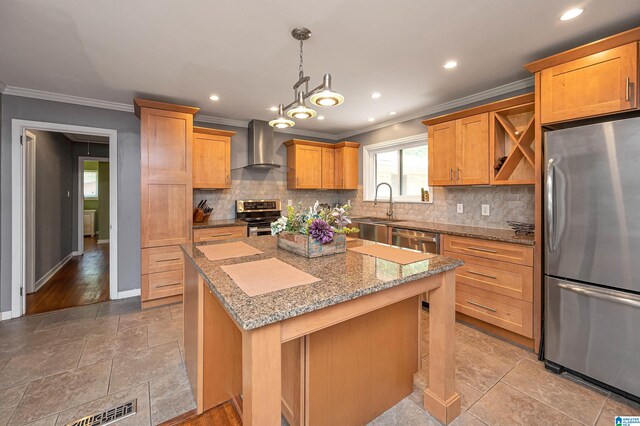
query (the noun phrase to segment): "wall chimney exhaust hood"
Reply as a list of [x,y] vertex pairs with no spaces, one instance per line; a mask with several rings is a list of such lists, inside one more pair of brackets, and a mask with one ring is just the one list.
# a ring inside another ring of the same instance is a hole
[[277,169],[282,168],[280,164],[275,163],[274,158],[274,133],[273,128],[269,125],[267,121],[253,120],[249,122],[248,133],[248,164],[245,168],[260,169]]

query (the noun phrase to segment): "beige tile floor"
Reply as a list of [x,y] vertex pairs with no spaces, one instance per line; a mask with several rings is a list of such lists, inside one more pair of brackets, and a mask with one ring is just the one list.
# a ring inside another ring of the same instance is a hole
[[[117,425],[155,425],[195,407],[183,364],[182,329],[182,306],[176,305],[140,311],[138,298],[59,311],[0,323],[0,425],[60,425],[103,410],[134,398],[138,400],[138,413]],[[455,425],[613,425],[615,415],[640,415],[640,405],[565,375],[558,376],[546,371],[532,353],[462,324],[457,324],[456,342],[457,388],[462,397],[463,414],[456,420]],[[423,410],[420,392],[428,382],[427,367],[429,363],[427,312],[423,316],[424,335],[422,369],[416,376],[415,392],[373,421],[371,425],[438,425],[436,421]]]

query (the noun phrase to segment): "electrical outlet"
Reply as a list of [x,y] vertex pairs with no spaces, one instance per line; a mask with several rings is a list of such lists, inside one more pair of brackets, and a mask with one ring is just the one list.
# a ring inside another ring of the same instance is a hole
[[290,198],[287,202],[287,206],[292,206],[292,201]]
[[461,214],[462,213],[464,212],[463,204],[457,204],[457,213]]
[[490,214],[490,205],[486,204],[482,204],[481,206],[482,210],[481,214],[484,216],[489,216]]
[[347,202],[347,205],[350,206],[351,206],[351,202],[350,198]]

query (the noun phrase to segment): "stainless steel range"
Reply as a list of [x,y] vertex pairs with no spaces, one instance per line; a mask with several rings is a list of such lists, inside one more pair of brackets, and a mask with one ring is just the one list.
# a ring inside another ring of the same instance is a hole
[[248,222],[248,232],[249,236],[253,236],[270,235],[271,231],[270,224],[281,216],[281,200],[236,200],[236,218]]

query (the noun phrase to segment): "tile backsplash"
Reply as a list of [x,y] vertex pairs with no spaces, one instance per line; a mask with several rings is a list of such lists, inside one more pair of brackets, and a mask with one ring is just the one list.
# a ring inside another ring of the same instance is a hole
[[[433,203],[394,203],[394,218],[402,219],[508,229],[506,221],[511,220],[529,223],[534,222],[534,186],[496,186],[490,187],[432,188]],[[206,191],[194,190],[194,208],[201,199],[206,199],[213,209],[211,220],[235,218],[235,199],[281,199],[284,209],[288,199],[294,203],[301,202],[305,205],[312,205],[316,200],[330,204],[352,202],[352,215],[384,217],[389,204],[381,201],[376,208],[372,202],[363,201],[361,186],[355,191],[288,190],[285,181],[273,179],[259,180],[233,179],[232,189]],[[490,216],[481,216],[481,204],[490,204]],[[464,204],[464,213],[460,214],[455,211],[458,203]]]

